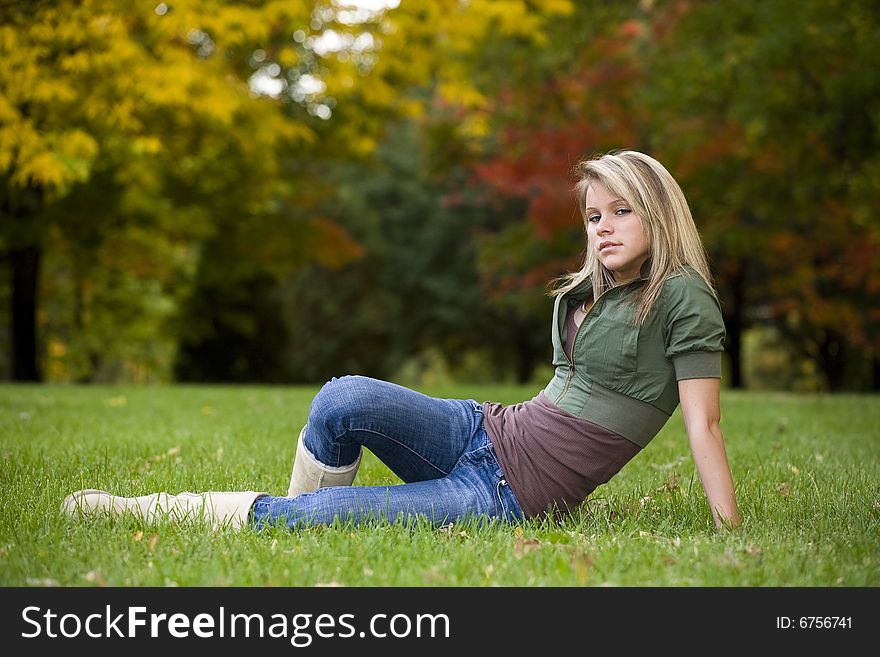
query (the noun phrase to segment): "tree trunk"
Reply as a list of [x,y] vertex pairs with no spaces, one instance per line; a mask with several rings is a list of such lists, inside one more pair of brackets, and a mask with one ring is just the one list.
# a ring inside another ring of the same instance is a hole
[[744,315],[745,311],[744,292],[745,286],[743,272],[741,268],[736,276],[731,279],[731,287],[733,307],[732,312],[727,319],[727,333],[726,348],[730,358],[730,364],[731,388],[740,389],[744,388],[742,356],[742,340],[744,328]]
[[10,251],[12,274],[11,316],[12,320],[12,380],[38,382],[42,380],[38,367],[37,350],[37,317],[39,276],[42,252],[39,246],[30,246]]
[[516,332],[516,347],[517,351],[516,368],[516,381],[520,384],[525,384],[529,382],[534,374],[536,353],[531,343],[530,336],[528,332],[528,327],[520,326]]
[[20,189],[13,189],[5,177],[0,182],[5,188],[0,196],[0,218],[6,250],[11,268],[11,349],[12,377],[13,381],[38,382],[42,380],[38,365],[37,348],[37,318],[40,271],[42,256],[42,225],[39,216],[43,208],[44,190],[38,185]]
[[818,362],[831,392],[838,392],[844,389],[845,381],[845,374],[846,354],[845,343],[836,332],[826,329],[824,338],[819,345],[819,355]]
[[730,384],[733,389],[741,389],[745,387],[743,372],[742,351],[743,334],[746,326],[745,313],[745,263],[741,261],[735,272],[727,275],[727,283],[724,289],[729,292],[729,304],[725,304],[727,311],[723,315],[726,331],[725,349],[730,359]]

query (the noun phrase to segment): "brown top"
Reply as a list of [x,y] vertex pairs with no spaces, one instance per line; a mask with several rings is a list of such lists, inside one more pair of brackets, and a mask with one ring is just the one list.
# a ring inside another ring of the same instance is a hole
[[[494,445],[501,467],[526,516],[531,517],[547,512],[568,510],[580,503],[597,487],[606,482],[640,451],[640,446],[616,433],[594,423],[577,417],[551,403],[541,391],[532,400],[508,406],[493,402],[484,402],[484,425]],[[576,312],[568,312],[568,337],[563,346],[570,359],[571,343],[576,331]]]
[[585,499],[597,487],[606,482],[640,451],[640,446],[607,429],[589,421],[578,418],[552,404],[541,392],[531,400],[508,406],[493,402],[484,402],[484,425],[493,443],[502,469],[526,516],[531,517],[547,512],[570,510]]

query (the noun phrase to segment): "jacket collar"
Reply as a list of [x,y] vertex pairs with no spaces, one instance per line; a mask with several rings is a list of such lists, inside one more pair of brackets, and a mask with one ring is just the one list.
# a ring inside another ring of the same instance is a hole
[[[578,297],[593,290],[592,274],[590,274],[576,287],[570,291],[570,295],[574,297]],[[637,279],[640,283],[647,282],[650,278],[652,266],[652,259],[649,257],[643,264],[640,269],[640,274],[639,278],[630,282],[630,284],[636,282]]]

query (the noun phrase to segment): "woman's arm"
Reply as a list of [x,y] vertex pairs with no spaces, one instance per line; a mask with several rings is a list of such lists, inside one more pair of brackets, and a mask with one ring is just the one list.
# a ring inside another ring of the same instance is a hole
[[693,455],[716,525],[719,529],[725,526],[736,527],[742,522],[736,501],[733,482],[728,463],[720,424],[720,379],[714,378],[682,379],[678,385],[685,426]]

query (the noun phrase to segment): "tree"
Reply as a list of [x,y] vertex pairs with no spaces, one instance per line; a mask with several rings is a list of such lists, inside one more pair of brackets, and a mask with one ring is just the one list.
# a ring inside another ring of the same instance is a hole
[[823,1],[795,2],[779,1],[762,3],[669,3],[646,20],[646,33],[651,34],[648,102],[655,120],[655,144],[681,176],[698,215],[705,218],[705,238],[717,264],[722,289],[726,288],[728,331],[737,337],[748,321],[771,321],[800,353],[819,363],[831,391],[860,383],[847,381],[848,370],[855,361],[872,362],[880,351],[876,330],[877,282],[880,277],[880,235],[875,218],[880,205],[880,163],[877,120],[880,84],[865,63],[880,61],[880,26],[875,2],[853,2],[843,11]]
[[[0,18],[0,55],[5,63],[0,72],[0,203],[2,210],[2,246],[12,270],[13,377],[19,380],[39,380],[36,326],[37,292],[45,246],[53,225],[70,241],[101,243],[129,222],[148,222],[155,231],[166,229],[185,239],[210,232],[211,210],[247,202],[249,215],[266,212],[253,201],[272,192],[275,159],[266,156],[286,143],[302,143],[312,135],[306,127],[282,116],[272,99],[253,97],[247,86],[247,56],[256,44],[303,21],[307,11],[304,2],[268,2],[260,9],[207,0],[136,9],[105,0],[4,4]],[[100,204],[84,209],[78,199],[106,194]],[[200,26],[211,29],[210,40]]]
[[[554,262],[558,272],[579,265],[554,248],[576,215],[559,180],[580,156],[617,147],[649,151],[668,166],[687,192],[716,276],[727,326],[734,387],[745,384],[741,361],[743,332],[753,323],[772,323],[798,352],[819,364],[832,391],[847,385],[863,385],[877,359],[877,291],[880,278],[880,241],[875,216],[878,209],[878,81],[863,64],[880,60],[876,3],[852,2],[845,13],[821,0],[800,3],[778,0],[764,3],[694,2],[583,3],[560,29],[559,47],[521,51],[520,56],[530,62],[520,77],[497,77],[481,90],[496,102],[486,160],[475,168],[476,176],[502,196],[524,199],[530,230],[515,218],[497,237],[506,247],[488,250],[484,263],[494,287],[506,282],[524,290],[542,280],[541,269]],[[545,240],[544,255],[534,255],[532,242]],[[495,49],[491,57],[514,56]]]
[[[271,375],[316,382],[343,371],[389,377],[407,356],[431,346],[442,349],[452,359],[486,340],[475,338],[487,317],[477,310],[481,296],[472,278],[474,253],[470,235],[486,214],[443,199],[457,187],[460,168],[449,163],[448,152],[479,127],[478,113],[486,102],[471,82],[481,49],[502,39],[540,40],[547,15],[568,11],[569,2],[507,2],[504,7],[484,0],[475,2],[405,3],[395,11],[354,18],[329,6],[316,8],[310,30],[298,30],[296,68],[279,75],[293,81],[307,77],[318,91],[303,99],[311,112],[328,120],[311,124],[321,145],[320,151],[300,150],[285,157],[286,177],[299,181],[300,196],[289,215],[343,226],[362,249],[362,256],[333,272],[318,263],[286,274],[279,290],[270,289],[279,279],[265,276],[258,282],[262,297],[276,300],[265,307],[267,317],[286,305],[289,330],[274,332],[276,353],[290,353],[274,363],[279,369]],[[229,251],[243,236],[232,230],[217,234],[228,246],[206,251],[201,266],[215,271],[199,284],[183,323],[186,331],[178,375],[185,378],[217,377],[215,366],[228,373],[234,360],[247,370],[255,357],[240,357],[235,344],[265,347],[268,334],[257,330],[250,307],[214,290],[230,290]],[[441,142],[435,140],[441,108],[454,106],[474,111]],[[336,64],[342,59],[355,65],[362,76]],[[267,372],[252,370],[246,375],[258,379]]]
[[[586,245],[585,231],[572,191],[572,166],[584,156],[624,146],[633,147],[645,142],[645,117],[634,97],[642,80],[642,64],[634,47],[627,18],[634,9],[634,3],[590,3],[579,3],[573,14],[557,18],[545,31],[554,38],[546,43],[496,43],[484,50],[476,79],[487,99],[487,134],[479,143],[479,157],[472,166],[474,188],[483,190],[484,207],[504,206],[506,219],[485,230],[481,238],[480,267],[484,289],[496,310],[504,314],[504,343],[513,345],[518,381],[529,381],[537,362],[547,362],[546,346],[547,284],[557,276],[581,266]],[[517,71],[517,75],[499,75],[499,71]]]
[[[386,117],[419,114],[425,89],[475,108],[482,100],[469,83],[468,68],[481,41],[499,31],[505,38],[540,39],[546,18],[570,10],[566,0],[456,3],[406,3],[392,14],[347,8],[344,4],[293,0],[240,3],[217,0],[184,0],[147,7],[121,7],[111,0],[55,1],[4,4],[0,12],[0,55],[5,63],[0,74],[0,199],[0,247],[10,267],[13,377],[39,380],[37,320],[41,271],[47,248],[67,259],[52,264],[53,271],[72,269],[73,302],[61,305],[73,320],[52,326],[61,332],[112,336],[113,316],[92,312],[114,296],[102,274],[115,253],[128,253],[138,244],[134,227],[157,236],[147,272],[161,283],[160,297],[175,305],[186,298],[194,268],[199,267],[198,284],[211,286],[224,265],[202,261],[202,254],[228,254],[228,234],[251,235],[242,225],[255,221],[274,244],[302,245],[277,251],[299,263],[357,252],[340,231],[306,212],[289,212],[308,189],[309,180],[285,181],[279,168],[281,152],[309,147],[317,158],[365,157],[379,140]],[[240,284],[273,280],[286,265],[279,262],[251,268]],[[169,251],[186,254],[175,267],[163,268],[160,262]],[[59,293],[69,288],[64,280],[43,282],[43,288]],[[82,361],[98,368],[94,349]],[[83,199],[101,198],[101,204],[86,209]],[[107,325],[97,330],[90,322],[103,315]],[[263,254],[245,245],[235,255]],[[135,301],[130,305],[134,314],[148,312]]]

